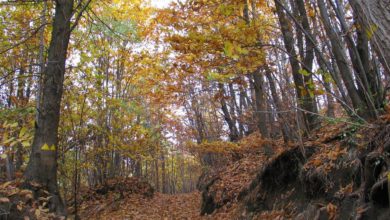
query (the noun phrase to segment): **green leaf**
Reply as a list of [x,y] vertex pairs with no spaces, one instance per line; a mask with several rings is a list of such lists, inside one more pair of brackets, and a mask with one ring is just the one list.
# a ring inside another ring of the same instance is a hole
[[248,50],[244,48],[238,47],[237,49],[240,54],[247,55],[249,54],[249,50]]
[[325,74],[324,72],[325,82],[329,83],[333,82],[333,79],[330,73],[326,72]]
[[372,24],[371,26],[370,24],[370,27],[366,29],[366,32],[368,40],[372,40],[371,39],[375,33],[378,29],[378,26],[376,24]]
[[314,92],[312,91],[314,90],[309,90],[308,93],[309,91],[309,96],[312,98],[316,97],[315,96]]
[[24,141],[21,143],[23,147],[29,147],[30,145],[29,141]]
[[221,4],[218,8],[219,12],[223,15],[226,16],[230,16],[234,11],[234,6],[225,4]]
[[3,153],[4,154],[0,154],[0,158],[2,159],[6,159],[7,157],[7,155]]
[[315,89],[315,85],[313,81],[314,80],[308,80],[310,81],[306,82],[306,87],[307,85],[308,90],[314,90]]
[[305,76],[310,76],[310,74],[307,70],[303,69],[301,69],[300,68],[299,73]]

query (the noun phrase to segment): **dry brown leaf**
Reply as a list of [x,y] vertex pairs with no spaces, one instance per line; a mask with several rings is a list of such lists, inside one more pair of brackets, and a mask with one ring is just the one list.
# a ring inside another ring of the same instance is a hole
[[329,203],[326,208],[327,211],[329,215],[329,219],[334,220],[336,218],[337,210],[337,206],[333,205],[335,204]]
[[2,184],[0,188],[4,189],[5,188],[11,184],[12,182],[13,181],[9,181],[7,182],[3,184]]
[[23,209],[23,204],[19,203],[18,205],[17,203],[17,209],[20,211],[24,210]]
[[4,197],[2,198],[0,198],[0,203],[9,203],[10,201],[8,198]]
[[32,194],[32,191],[28,190],[24,189],[26,190],[21,190],[19,193],[19,195],[24,196],[28,194]]

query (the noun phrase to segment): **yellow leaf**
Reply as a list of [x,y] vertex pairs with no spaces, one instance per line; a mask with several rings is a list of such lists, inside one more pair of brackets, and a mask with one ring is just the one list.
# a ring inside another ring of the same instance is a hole
[[41,214],[40,210],[38,209],[36,209],[35,211],[35,215],[39,220],[39,218]]
[[9,181],[0,186],[0,188],[4,189],[5,188],[11,184],[12,182],[13,181]]
[[233,54],[234,45],[230,42],[228,41],[224,43],[224,52],[227,57],[231,57]]
[[16,122],[11,124],[10,123],[10,128],[14,128],[18,126],[18,123]]
[[19,136],[19,138],[23,137],[26,133],[27,132],[27,128],[23,127],[20,131]]
[[15,137],[12,137],[8,139],[3,142],[3,144],[7,144],[15,140]]

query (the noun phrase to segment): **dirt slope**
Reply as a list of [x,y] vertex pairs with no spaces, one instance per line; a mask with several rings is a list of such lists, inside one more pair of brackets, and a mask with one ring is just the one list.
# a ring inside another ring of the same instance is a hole
[[[388,179],[390,164],[390,125],[383,121],[375,124],[364,126],[342,123],[334,125],[329,124],[316,131],[310,138],[305,139],[303,146],[297,145],[279,147],[283,144],[276,142],[270,144],[274,151],[274,155],[267,156],[259,151],[254,151],[245,155],[241,159],[228,164],[222,169],[210,171],[207,178],[201,179],[200,189],[202,190],[202,213],[208,213],[215,217],[222,213],[229,219],[372,219],[389,219],[390,214],[389,207]],[[238,166],[240,171],[236,172]]]

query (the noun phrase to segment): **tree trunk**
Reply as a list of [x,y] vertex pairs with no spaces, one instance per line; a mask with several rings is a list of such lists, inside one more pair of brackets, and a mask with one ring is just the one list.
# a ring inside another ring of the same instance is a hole
[[60,195],[57,182],[57,162],[58,140],[58,128],[60,116],[60,110],[65,70],[65,65],[71,29],[71,18],[73,14],[73,0],[57,0],[56,3],[52,34],[51,40],[48,53],[48,63],[45,69],[43,83],[42,103],[38,117],[30,158],[25,174],[27,184],[33,181],[38,183],[51,194],[50,206],[50,210],[62,215],[66,215],[66,210]]
[[274,80],[272,76],[272,72],[267,64],[266,63],[264,67],[265,71],[265,75],[267,79],[271,93],[272,98],[276,108],[278,118],[278,122],[281,129],[284,142],[287,143],[290,139],[290,134],[287,121],[284,116],[284,115],[280,112],[285,110],[283,107],[276,89],[276,85]]
[[255,110],[256,112],[255,114],[257,118],[257,126],[263,138],[267,138],[269,137],[269,133],[267,127],[267,107],[265,91],[264,86],[264,79],[262,75],[261,76],[260,68],[253,73],[254,82],[255,98],[256,96],[255,102],[255,106],[256,106]]
[[161,192],[160,186],[159,173],[158,159],[157,158],[154,160],[155,172],[155,187],[157,192]]
[[[276,11],[277,13],[281,29],[285,48],[289,56],[289,60],[292,71],[295,87],[298,105],[304,112],[300,111],[303,118],[304,123],[303,130],[310,130],[315,127],[317,118],[316,114],[317,110],[314,97],[310,96],[310,92],[308,88],[308,84],[311,80],[311,76],[307,76],[303,77],[301,73],[301,67],[298,58],[294,43],[294,34],[292,30],[291,25],[285,14],[283,5],[279,0],[275,0]],[[309,73],[311,72],[310,67],[313,61],[313,55],[309,48],[309,50],[304,61],[307,62],[307,67],[305,64],[303,69]]]
[[[373,94],[376,94],[375,87],[370,87],[368,79],[369,75],[369,62],[370,64],[368,53],[368,43],[366,39],[366,34],[359,34],[359,27],[358,30],[357,39],[357,43],[355,44],[353,37],[349,30],[345,17],[345,13],[342,6],[337,1],[337,7],[331,0],[330,3],[336,13],[338,19],[340,23],[341,28],[344,33],[344,37],[348,46],[349,55],[352,62],[352,66],[355,71],[355,76],[359,93],[362,98],[365,102],[370,110],[370,111],[375,110],[375,106],[373,98]],[[358,46],[360,45],[360,51]],[[366,44],[366,46],[363,45]]]
[[324,26],[326,32],[329,37],[333,54],[334,55],[343,80],[349,96],[351,99],[354,108],[358,115],[364,118],[371,118],[370,110],[367,105],[359,94],[354,82],[355,82],[352,73],[345,51],[346,51],[345,47],[342,41],[332,26],[332,24],[329,18],[329,14],[324,0],[318,0],[318,5]]
[[161,157],[161,161],[162,183],[162,193],[167,193],[167,186],[166,175],[166,171],[165,156],[163,151],[162,150]]
[[222,83],[218,83],[218,86],[220,90],[221,96],[221,108],[224,115],[224,118],[229,128],[229,133],[230,141],[237,141],[239,137],[237,128],[235,122],[235,120],[231,117],[233,117],[230,113],[228,109],[227,104],[225,100],[225,89],[223,84]]
[[365,32],[372,43],[373,47],[380,58],[380,60],[387,73],[390,74],[390,53],[387,52],[390,51],[390,4],[389,0],[351,0],[349,1],[355,12],[359,16],[359,20],[363,25]]

